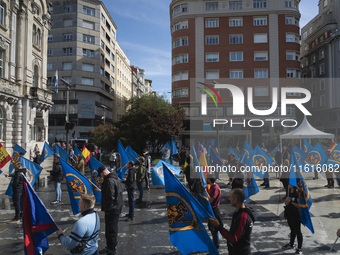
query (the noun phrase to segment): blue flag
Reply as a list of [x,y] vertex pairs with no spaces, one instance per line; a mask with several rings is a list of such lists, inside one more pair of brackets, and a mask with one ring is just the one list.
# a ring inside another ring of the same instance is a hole
[[309,151],[313,149],[313,146],[305,139],[303,139],[303,151],[306,153],[310,152]]
[[204,226],[201,221],[202,218],[209,218],[210,216],[201,205],[178,180],[164,164],[164,174],[166,198],[168,213],[168,219],[170,238],[171,243],[184,255],[188,254],[195,251],[204,251],[209,252],[210,255],[217,255],[218,251],[209,236]]
[[306,172],[314,171],[315,170],[322,167],[322,165],[326,162],[327,158],[327,156],[320,143],[317,143],[307,154],[304,161],[301,164],[301,168]]
[[67,162],[70,157],[70,155],[63,149],[62,148],[62,147],[57,144],[55,144],[55,156],[61,158],[65,161]]
[[270,158],[271,157],[275,156],[276,153],[280,147],[280,142],[269,154]]
[[102,179],[99,175],[98,177],[98,173],[97,171],[99,167],[104,166],[103,164],[96,159],[94,157],[90,156],[90,165],[91,177],[91,181],[98,187],[96,188],[93,184],[92,186],[93,192],[96,198],[96,202],[99,203],[101,203],[101,188],[103,180]]
[[[82,153],[77,146],[74,146],[74,153],[76,156],[80,155],[84,155]],[[84,156],[83,157],[85,160]]]
[[248,162],[250,158],[253,153],[253,149],[252,148],[248,143],[246,140],[245,140],[243,148],[243,154],[241,159],[241,163],[246,164],[248,164]]
[[259,191],[259,189],[253,174],[251,171],[247,171],[245,174],[244,182],[243,187],[243,189],[245,193],[245,201],[251,196],[257,194]]
[[333,150],[325,164],[335,169],[336,168],[340,168],[340,142]]
[[91,194],[91,186],[88,179],[78,171],[78,170],[71,166],[65,161],[61,158],[60,157],[60,162],[62,167],[64,176],[67,182],[68,191],[71,205],[74,216],[80,212],[78,206],[81,195],[86,194]]
[[27,169],[26,173],[26,177],[31,186],[33,186],[38,178],[43,168],[39,165],[23,157],[21,157],[20,156],[19,161],[22,162],[22,167]]
[[275,161],[271,158],[270,158],[268,154],[266,153],[257,145],[254,150],[252,155],[249,161],[249,165],[254,173],[261,178],[263,178],[265,173],[266,172],[267,172],[269,165],[270,165]]
[[299,164],[300,165],[301,165],[307,156],[307,152],[306,154],[305,152],[295,145],[294,148],[294,152],[297,160]]
[[164,181],[163,164],[161,163],[164,163],[173,174],[177,177],[181,171],[180,169],[170,164],[165,162],[162,160],[161,159],[153,169],[151,174],[152,178],[152,181],[153,185],[165,185]]
[[295,149],[292,149],[291,158],[291,162],[289,180],[289,185],[291,185],[297,187],[298,191],[299,199],[298,197],[298,202],[300,206],[301,214],[301,220],[302,224],[309,228],[312,233],[314,234],[314,230],[309,210],[312,204],[312,198],[309,192],[309,190],[306,182],[302,174],[299,169],[298,162],[295,155],[294,150]]
[[35,192],[32,187],[29,183],[25,177],[22,198],[23,222],[24,242],[24,250],[26,255],[40,254],[44,254],[49,247],[48,242],[46,237],[56,231],[58,228],[54,221],[48,212],[44,205]]
[[207,154],[209,155],[207,158],[208,164],[209,166],[213,166],[217,167],[218,166],[222,166],[223,163],[221,158],[219,154],[210,146],[209,147],[209,152],[211,152]]
[[170,164],[173,164],[173,156],[178,153],[178,150],[173,138],[171,138],[171,143],[170,158]]
[[3,172],[0,168],[0,174],[4,173]]
[[[14,164],[19,161],[20,155],[21,157],[20,153],[25,154],[26,154],[26,150],[22,148],[22,147],[17,144],[16,143],[13,149],[12,158],[11,162],[9,166],[9,173],[11,173],[14,169]],[[11,178],[11,180],[7,189],[5,193],[5,195],[11,196],[13,195],[12,188],[11,183],[12,185],[13,178]]]
[[194,146],[192,146],[192,150],[193,162],[194,167],[193,172],[198,174],[198,178],[195,178],[195,182],[194,183],[195,187],[194,190],[196,190],[195,197],[203,207],[210,216],[210,217],[214,217],[214,215],[209,199],[206,189],[207,188],[207,184],[201,167],[199,162],[197,156]]
[[171,148],[171,146],[168,141],[162,150],[162,158],[161,158],[164,162],[168,162],[170,158]]
[[54,151],[50,145],[45,141],[42,153],[41,162],[42,163],[43,161],[54,153]]
[[125,150],[127,154],[131,161],[132,160],[135,164],[138,161],[139,155],[129,146],[127,146]]
[[240,153],[239,153],[234,149],[230,146],[228,150],[228,154],[231,153],[233,153],[236,157],[237,160],[241,160],[241,157]]
[[117,166],[116,168],[116,172],[118,177],[123,180],[124,178],[124,176],[128,169],[127,166],[127,164],[130,160],[122,144],[118,138],[118,147],[116,155],[117,156],[116,161]]

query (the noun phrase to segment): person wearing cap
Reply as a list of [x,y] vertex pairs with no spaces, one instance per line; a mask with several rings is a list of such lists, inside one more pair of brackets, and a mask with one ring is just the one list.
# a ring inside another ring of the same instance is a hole
[[101,205],[101,210],[105,212],[105,229],[106,247],[98,253],[101,254],[109,254],[111,255],[116,254],[116,247],[118,243],[117,236],[118,238],[118,228],[119,216],[121,212],[123,204],[123,200],[122,189],[120,182],[115,172],[110,172],[105,166],[100,166],[97,171],[99,176],[103,179],[101,192],[102,196]]

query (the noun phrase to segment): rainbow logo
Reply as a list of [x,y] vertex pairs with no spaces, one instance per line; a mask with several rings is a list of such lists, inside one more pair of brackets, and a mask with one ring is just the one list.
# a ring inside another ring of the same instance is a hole
[[[221,99],[216,90],[211,86],[207,84],[202,82],[198,82],[198,84],[200,84],[208,88],[209,89],[215,94],[221,105],[222,106],[223,106],[222,103]],[[199,89],[203,91],[209,95],[212,99],[215,104],[216,108],[217,107],[217,103],[215,98],[212,93],[208,90],[207,89],[198,87],[198,89]]]

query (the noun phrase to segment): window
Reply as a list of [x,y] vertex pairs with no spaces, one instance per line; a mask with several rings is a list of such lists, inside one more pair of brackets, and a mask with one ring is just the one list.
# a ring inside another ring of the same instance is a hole
[[267,0],[253,0],[253,8],[266,8],[267,6]]
[[82,85],[93,86],[94,84],[94,79],[92,78],[88,78],[82,77]]
[[268,96],[268,87],[255,87],[254,90],[254,96],[259,96],[257,97],[264,96]]
[[105,15],[104,17],[103,13],[101,13],[101,18],[102,22],[106,23],[105,22]]
[[295,69],[288,69],[287,68],[286,73],[287,78],[299,78],[299,71]]
[[253,25],[256,26],[266,26],[267,24],[267,17],[254,17],[253,21]]
[[179,22],[174,25],[173,28],[173,32],[181,29],[187,29],[188,27],[188,20],[184,20],[184,21]]
[[63,22],[64,27],[69,27],[73,25],[73,20],[71,19],[65,19]]
[[62,63],[63,67],[63,70],[72,70],[72,62],[66,62]]
[[172,62],[173,66],[175,64],[185,63],[188,63],[188,54],[180,54],[182,55],[178,55],[173,58],[173,64]]
[[219,53],[206,53],[206,62],[219,62]]
[[180,88],[182,89],[177,89],[172,91],[172,96],[173,98],[184,97],[188,97],[188,88]]
[[321,95],[320,98],[320,107],[324,107],[325,105],[325,95]]
[[68,56],[72,55],[72,48],[63,48],[63,52],[64,56]]
[[1,0],[0,5],[0,25],[3,25],[4,27],[5,23],[5,5]]
[[182,38],[178,38],[173,41],[173,48],[179,47],[182,46],[187,46],[188,44],[188,37],[180,37]]
[[53,35],[48,35],[48,42],[53,42]]
[[323,50],[322,48],[319,52],[319,59],[323,59],[325,56],[324,48]]
[[325,80],[320,80],[320,91],[324,91],[325,89]]
[[48,49],[47,52],[47,56],[53,56],[53,50],[52,49]]
[[229,18],[229,26],[232,27],[238,27],[243,26],[243,19],[241,18]]
[[182,12],[187,12],[188,10],[187,4],[181,4],[183,5],[178,5],[173,8],[172,12],[172,16],[176,15]]
[[316,57],[317,56],[313,55],[311,57],[311,63],[315,63],[316,61]]
[[267,34],[254,34],[254,43],[267,43]]
[[217,2],[206,2],[205,5],[205,10],[209,11],[214,10],[218,10],[219,8],[219,3]]
[[36,25],[33,25],[32,34],[32,44],[35,44],[36,35],[37,31],[36,30]]
[[294,60],[299,61],[300,57],[300,56],[299,52],[293,51],[286,51],[286,60]]
[[243,61],[243,52],[230,52],[230,61]]
[[88,21],[84,20],[83,21],[83,27],[89,29],[94,30],[95,28],[95,23],[93,22]]
[[237,9],[242,9],[242,1],[229,1],[229,8],[230,10]]
[[328,0],[324,0],[323,3],[323,7],[326,7],[328,4]]
[[232,44],[242,44],[243,42],[243,35],[230,35],[229,38],[229,43]]
[[94,72],[94,65],[92,64],[82,63],[82,69],[83,71]]
[[266,69],[255,69],[254,72],[254,78],[268,78],[268,70]]
[[91,16],[95,16],[95,9],[89,7],[83,6],[83,14],[90,15]]
[[34,71],[32,79],[32,87],[38,87],[39,85],[39,81],[38,83],[39,79],[39,69],[37,65],[34,66]]
[[206,73],[206,79],[219,79],[219,71],[217,70],[207,70]]
[[285,7],[292,7],[292,1],[285,1]]
[[5,54],[4,50],[0,49],[0,77],[4,77],[4,60]]
[[72,34],[65,34],[63,35],[64,41],[72,41]]
[[243,70],[230,70],[230,79],[242,79],[243,77]]
[[325,63],[321,63],[319,66],[319,74],[321,75],[325,74]]
[[64,13],[69,13],[73,11],[73,9],[71,5],[65,5],[64,8]]
[[206,45],[218,45],[219,43],[219,36],[215,35],[217,36],[206,36]]
[[254,52],[254,60],[257,61],[267,61],[268,59],[268,52],[266,51],[262,51],[264,52]]
[[299,43],[300,39],[298,34],[292,33],[286,33],[286,42],[292,42]]
[[173,82],[183,80],[188,80],[188,71],[183,71],[175,73],[172,76],[172,78]]
[[299,20],[295,17],[290,16],[286,16],[285,23],[285,24],[290,25],[295,25],[299,26]]
[[219,27],[219,19],[206,19],[206,28],[210,28]]
[[52,63],[48,63],[47,66],[47,70],[49,71],[53,70],[53,66]]
[[316,77],[316,68],[311,68],[311,75],[312,77]]
[[95,42],[95,37],[93,36],[83,34],[83,42],[88,43],[94,44]]

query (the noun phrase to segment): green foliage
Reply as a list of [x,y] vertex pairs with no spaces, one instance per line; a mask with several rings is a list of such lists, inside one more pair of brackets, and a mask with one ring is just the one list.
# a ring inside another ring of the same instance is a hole
[[[117,141],[117,135],[119,131],[118,128],[111,124],[103,124],[105,125],[100,125],[95,128],[94,130],[90,130],[89,132],[90,136],[90,141],[96,144],[97,146],[111,150],[116,147]],[[115,141],[116,138],[116,143]]]
[[276,147],[279,142],[280,144],[280,135],[283,133],[279,132],[275,132],[277,133],[272,133],[268,138],[268,140],[267,147],[269,151],[270,151]]

